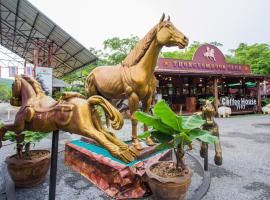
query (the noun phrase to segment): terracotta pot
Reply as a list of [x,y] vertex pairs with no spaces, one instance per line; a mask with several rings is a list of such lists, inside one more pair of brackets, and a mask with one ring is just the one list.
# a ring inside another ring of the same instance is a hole
[[158,161],[147,166],[146,171],[147,176],[148,174],[148,182],[153,194],[155,199],[160,200],[182,200],[184,199],[189,187],[190,183],[191,183],[192,171],[189,167],[188,169],[188,173],[181,177],[171,178],[167,178],[161,177],[153,173],[150,169],[154,166],[161,162],[173,162],[171,161]]
[[31,150],[31,152],[44,152],[44,156],[30,160],[17,159],[15,155],[6,158],[6,161],[9,174],[16,186],[23,187],[32,187],[38,185],[44,181],[50,165],[51,156],[50,151],[46,150]]

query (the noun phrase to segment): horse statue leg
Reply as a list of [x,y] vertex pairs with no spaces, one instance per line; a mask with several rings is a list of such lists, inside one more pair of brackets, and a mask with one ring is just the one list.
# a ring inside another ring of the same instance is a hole
[[[143,110],[144,112],[149,113],[150,107],[152,100],[152,95],[150,95],[142,102]],[[149,146],[153,146],[155,144],[151,138],[150,136],[146,138],[146,144]],[[148,127],[144,124],[144,131],[148,131]]]
[[215,145],[215,159],[214,157],[215,164],[219,166],[222,165],[222,151],[219,138],[219,130],[217,125],[216,123],[213,129],[213,132],[212,132],[214,136],[218,137],[218,141],[216,141],[214,145]]
[[206,155],[207,153],[207,147],[206,143],[202,142],[201,141],[200,155],[203,159]]
[[99,131],[103,133],[107,139],[120,148],[119,149],[119,150],[124,152],[124,151],[128,152],[134,157],[138,157],[139,153],[135,148],[132,148],[130,147],[125,143],[121,140],[116,137],[113,133],[108,131],[103,128],[102,124],[101,119],[97,110],[98,109],[92,109],[91,112],[92,119],[94,127]]
[[16,140],[24,141],[24,135],[20,133],[24,132],[23,131],[25,126],[25,122],[24,113],[18,113],[16,116],[14,124],[4,124],[4,126],[0,128],[0,149],[2,146],[2,142],[4,139],[4,135],[5,135],[7,131],[11,131],[15,133],[16,135]]
[[142,150],[143,149],[137,136],[137,126],[138,122],[135,118],[133,114],[138,109],[139,99],[139,98],[136,93],[132,92],[128,99],[130,113],[131,117],[132,127],[132,138],[134,147],[138,150]]
[[[106,138],[106,136],[101,132],[92,127],[92,128],[85,129],[83,132],[83,135],[88,135],[89,137],[94,139],[101,145],[111,153],[111,155],[116,157],[123,161],[128,163],[134,160],[135,158],[132,153],[128,149],[124,151],[121,151],[119,147]],[[111,137],[113,137],[112,135]]]

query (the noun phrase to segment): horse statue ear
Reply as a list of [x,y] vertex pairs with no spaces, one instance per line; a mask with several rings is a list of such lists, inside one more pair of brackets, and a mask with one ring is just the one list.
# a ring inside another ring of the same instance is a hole
[[160,23],[164,21],[165,15],[164,13],[163,13],[161,18],[159,22]]
[[167,21],[170,21],[170,16],[168,16]]
[[19,76],[17,75],[15,75],[15,80],[19,80]]

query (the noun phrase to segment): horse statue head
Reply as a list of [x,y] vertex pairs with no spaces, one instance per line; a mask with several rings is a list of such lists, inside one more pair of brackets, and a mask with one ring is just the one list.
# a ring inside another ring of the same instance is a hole
[[21,81],[19,77],[19,76],[16,75],[14,83],[12,85],[12,96],[10,100],[10,104],[13,106],[21,106]]
[[23,76],[22,77],[16,76],[15,79],[14,83],[12,85],[12,96],[10,102],[11,105],[16,106],[20,106],[25,102],[21,102],[30,98],[37,97],[42,97],[45,95],[38,81],[31,77]]
[[186,47],[188,44],[188,38],[171,23],[169,15],[167,20],[164,20],[165,16],[165,14],[163,14],[157,26],[157,30],[156,37],[158,44],[169,47],[173,46],[177,46],[181,49]]
[[[154,59],[156,62],[158,54],[160,50],[163,46],[169,47],[173,46],[177,46],[181,49],[185,48],[188,44],[188,38],[180,31],[174,26],[170,20],[169,16],[167,20],[163,20],[165,19],[165,14],[163,14],[158,24],[153,27],[135,46],[128,56],[126,57],[122,63],[123,66],[131,67],[137,64],[146,53],[147,51],[150,47],[153,42],[157,44],[157,47],[155,47],[158,53],[155,55],[156,57],[152,59]],[[155,63],[154,65],[149,67],[155,67]]]
[[213,125],[214,121],[213,120],[216,112],[214,104],[214,100],[205,100],[203,104],[202,111],[202,118],[207,121],[206,122],[205,126],[206,125],[210,126]]

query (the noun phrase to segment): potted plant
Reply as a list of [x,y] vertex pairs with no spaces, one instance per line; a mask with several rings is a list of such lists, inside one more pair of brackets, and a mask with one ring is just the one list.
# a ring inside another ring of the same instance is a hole
[[16,134],[12,132],[7,132],[4,137],[4,140],[8,140],[16,143],[17,153],[13,155],[6,158],[6,162],[9,174],[16,186],[23,187],[32,187],[37,185],[43,182],[48,171],[50,165],[51,155],[49,150],[30,150],[31,144],[38,142],[43,138],[48,136],[48,134],[39,132],[23,131],[24,137],[16,138]]
[[201,117],[196,115],[186,116],[176,115],[163,100],[157,103],[153,108],[153,115],[138,111],[134,115],[137,120],[145,124],[152,129],[139,136],[141,138],[146,138],[150,136],[160,144],[155,148],[159,150],[173,148],[177,162],[171,161],[158,161],[147,166],[146,171],[148,177],[150,187],[155,197],[160,200],[164,199],[169,200],[184,199],[189,186],[191,182],[192,172],[190,168],[186,166],[184,161],[185,147],[187,145],[191,146],[192,140],[199,139],[204,142],[209,143],[214,143],[217,139],[216,137],[211,135],[210,132],[200,129],[205,122]]

